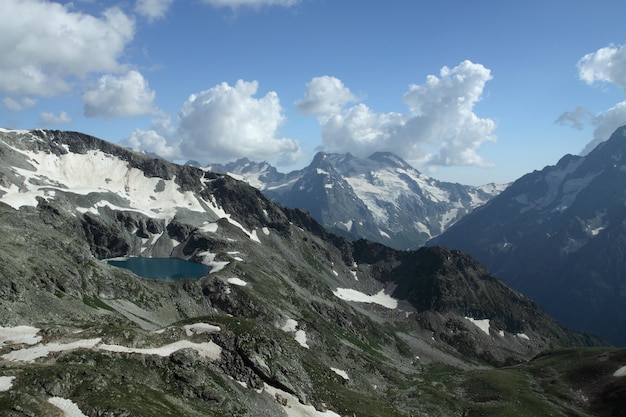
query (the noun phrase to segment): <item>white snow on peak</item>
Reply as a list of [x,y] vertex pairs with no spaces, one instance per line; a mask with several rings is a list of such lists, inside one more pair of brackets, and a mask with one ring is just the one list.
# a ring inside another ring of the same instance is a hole
[[347,288],[338,288],[332,293],[337,297],[345,301],[368,303],[374,303],[390,309],[396,309],[398,306],[398,300],[385,293],[384,289],[380,290],[377,294],[372,295],[368,295],[356,290]]
[[319,168],[317,168],[316,171],[318,175],[324,175],[329,176],[330,174],[326,171]]
[[[147,178],[140,169],[129,167],[127,162],[98,150],[92,150],[84,154],[70,153],[59,155],[28,151],[12,148],[17,152],[22,153],[35,169],[34,171],[13,167],[16,173],[24,178],[24,189],[11,188],[5,189],[6,193],[1,200],[17,209],[22,206],[35,206],[37,202],[36,197],[45,197],[52,191],[70,192],[75,194],[86,195],[90,193],[114,193],[126,200],[127,206],[122,209],[137,211],[151,217],[170,219],[174,217],[177,208],[182,207],[199,212],[205,211],[195,195],[191,191],[181,192],[174,180],[166,181],[160,178]],[[113,205],[105,200],[101,200],[103,205]],[[161,191],[157,191],[159,186],[163,187]]]
[[489,333],[490,327],[490,319],[476,319],[468,317],[463,317],[472,323],[488,335],[491,333]]
[[284,332],[286,332],[291,333],[296,331],[297,329],[298,323],[296,320],[289,318],[286,322],[281,328]]
[[80,409],[77,404],[70,400],[65,398],[55,396],[48,399],[48,403],[52,404],[54,406],[62,411],[64,417],[88,417]]
[[[156,177],[147,177],[141,169],[130,167],[128,162],[99,150],[91,150],[84,154],[70,152],[62,155],[11,148],[22,155],[33,169],[11,167],[16,175],[22,177],[22,183],[19,188],[15,183],[8,187],[0,187],[4,192],[0,200],[17,209],[23,206],[37,206],[37,197],[49,198],[60,192],[82,195],[97,193],[104,197],[91,207],[76,207],[77,211],[98,213],[99,208],[107,206],[115,210],[123,210],[139,212],[149,217],[171,220],[179,209],[183,208],[195,212],[206,213],[211,221],[203,225],[203,231],[215,231],[217,226],[212,223],[215,219],[224,218],[247,234],[251,240],[260,242],[255,231],[248,231],[220,207],[212,197],[208,202],[190,191],[181,191],[174,178],[167,180]],[[119,196],[117,204],[107,201],[107,193]]]

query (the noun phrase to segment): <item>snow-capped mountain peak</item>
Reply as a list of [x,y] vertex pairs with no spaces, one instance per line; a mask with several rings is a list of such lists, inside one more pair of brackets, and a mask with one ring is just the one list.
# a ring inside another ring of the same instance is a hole
[[354,238],[367,238],[400,249],[418,248],[428,239],[439,234],[463,216],[502,191],[507,186],[491,184],[480,188],[438,181],[421,173],[401,158],[389,152],[377,152],[367,158],[358,158],[349,153],[342,154],[318,152],[308,167],[282,175],[266,163],[257,164],[244,159],[225,166],[210,165],[209,169],[218,172],[223,172],[245,181],[264,192],[271,198],[288,207],[306,209],[317,220],[334,232]]

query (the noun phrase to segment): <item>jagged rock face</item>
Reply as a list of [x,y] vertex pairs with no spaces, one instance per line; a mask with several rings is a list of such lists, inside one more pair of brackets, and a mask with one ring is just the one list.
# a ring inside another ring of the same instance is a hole
[[[212,416],[341,415],[448,415],[458,411],[456,394],[442,403],[433,391],[428,372],[444,369],[459,386],[450,392],[462,392],[459,372],[527,360],[548,347],[597,343],[562,329],[526,298],[509,290],[468,256],[438,248],[404,252],[363,240],[354,242],[329,233],[304,210],[284,209],[244,182],[189,166],[183,167],[147,157],[85,135],[56,131],[0,132],[0,378],[0,415],[50,414],[49,397],[71,398],[87,415],[179,416]],[[210,273],[197,280],[162,281],[143,279],[126,270],[115,268],[99,258],[115,256],[176,257],[210,265]],[[4,336],[18,324],[38,327],[30,337]]]
[[626,344],[626,275],[624,251],[626,247],[626,230],[623,223],[626,218],[626,128],[622,127],[585,157],[565,156],[557,164],[526,175],[518,180],[500,195],[481,208],[476,210],[429,244],[447,246],[465,251],[487,266],[495,275],[535,300],[561,322],[572,328],[597,334],[621,345]]
[[319,152],[307,168],[282,175],[266,163],[255,163],[246,159],[225,165],[212,164],[208,167],[211,171],[228,173],[260,189],[271,198],[287,207],[305,209],[323,226],[337,234],[354,239],[365,238],[402,250],[419,248],[430,238],[439,234],[463,216],[499,193],[505,186],[491,184],[483,187],[475,187],[437,181],[422,174],[400,158],[390,153],[382,152],[376,153],[366,159],[357,158],[349,154],[328,154]]

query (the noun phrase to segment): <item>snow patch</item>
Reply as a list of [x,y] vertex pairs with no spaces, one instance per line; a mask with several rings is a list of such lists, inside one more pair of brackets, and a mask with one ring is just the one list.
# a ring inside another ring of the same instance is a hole
[[68,399],[60,397],[52,397],[48,399],[48,403],[49,403],[63,411],[64,417],[88,417],[80,409],[77,404]]
[[212,341],[203,343],[196,343],[186,340],[181,340],[170,344],[155,348],[133,348],[117,345],[100,344],[97,349],[111,352],[124,353],[130,353],[150,355],[156,355],[166,357],[175,352],[181,349],[193,349],[201,356],[214,360],[220,359],[222,348]]
[[233,278],[228,278],[227,281],[230,285],[231,284],[239,286],[247,286],[247,282],[241,279],[236,277],[231,277]]
[[350,231],[352,228],[353,224],[353,220],[350,220],[346,222],[338,222],[339,225],[344,226],[342,227],[346,229],[344,230]]
[[281,328],[281,330],[287,333],[294,333],[294,339],[303,347],[309,349],[307,342],[307,338],[306,334],[304,330],[298,329],[298,323],[296,320],[289,318]]
[[267,236],[271,235],[270,234],[270,232],[268,228],[267,227],[263,227],[262,230],[263,233]]
[[490,320],[488,319],[479,319],[479,320],[468,317],[463,317],[472,323],[488,335],[491,333],[489,333],[490,325]]
[[337,297],[345,301],[349,301],[367,303],[374,303],[390,309],[396,309],[398,306],[398,300],[394,299],[390,295],[386,294],[384,289],[380,290],[377,294],[372,295],[368,295],[356,290],[347,288],[338,288],[332,293]]
[[296,320],[289,318],[286,322],[281,328],[284,332],[289,332],[287,333],[295,332],[297,329],[298,323]]
[[529,342],[530,338],[524,333],[520,333],[516,334],[517,337],[523,339],[528,340]]
[[284,400],[279,402],[283,408],[285,414],[289,417],[341,417],[340,415],[328,410],[322,412],[317,410],[313,406],[302,404],[296,396],[264,383],[264,391],[272,397],[274,398]]
[[621,377],[626,376],[626,366],[624,366],[620,368],[612,375],[616,377]]
[[218,229],[218,223],[216,222],[211,223],[209,222],[204,222],[203,225],[198,228],[199,231],[209,233],[215,233]]
[[319,168],[316,169],[318,175],[329,175],[327,176],[331,175],[326,171]]
[[190,336],[200,334],[211,334],[221,332],[221,327],[217,326],[206,323],[195,323],[197,324],[184,325],[183,328],[185,331],[187,336]]
[[257,232],[256,230],[252,230],[254,231],[250,232],[249,237],[252,241],[254,241],[258,243],[261,243],[260,239],[258,237]]
[[13,380],[17,377],[13,376],[0,376],[0,392],[4,392],[9,390],[12,388],[13,382]]
[[226,267],[230,262],[228,261],[215,261],[216,254],[207,251],[199,252],[197,255],[202,258],[201,263],[211,267],[210,273],[215,273],[220,271]]
[[350,379],[346,371],[336,368],[332,367],[330,369],[345,380],[349,380]]
[[24,326],[8,327],[0,327],[0,349],[5,343],[18,344],[24,344],[33,345],[39,343],[43,337],[36,335],[41,330],[34,327],[22,325]]
[[598,228],[591,230],[591,235],[594,236],[598,235],[601,231],[605,229],[605,227],[598,227]]
[[297,330],[294,335],[294,339],[303,347],[307,349],[309,349],[309,347],[307,343],[307,336],[305,331],[303,330]]
[[94,348],[101,340],[101,338],[96,338],[92,339],[85,339],[67,343],[51,343],[12,351],[6,354],[2,355],[2,358],[12,362],[32,362],[37,359],[48,356],[48,353],[74,350],[84,348]]

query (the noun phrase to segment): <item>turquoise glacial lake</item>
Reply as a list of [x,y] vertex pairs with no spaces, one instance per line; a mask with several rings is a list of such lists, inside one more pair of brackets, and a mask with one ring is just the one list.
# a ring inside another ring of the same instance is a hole
[[139,276],[150,279],[161,280],[177,280],[186,278],[193,279],[200,278],[206,275],[210,271],[210,267],[205,265],[175,258],[152,258],[131,257],[121,260],[114,259],[106,261],[111,265],[118,267],[127,269]]

